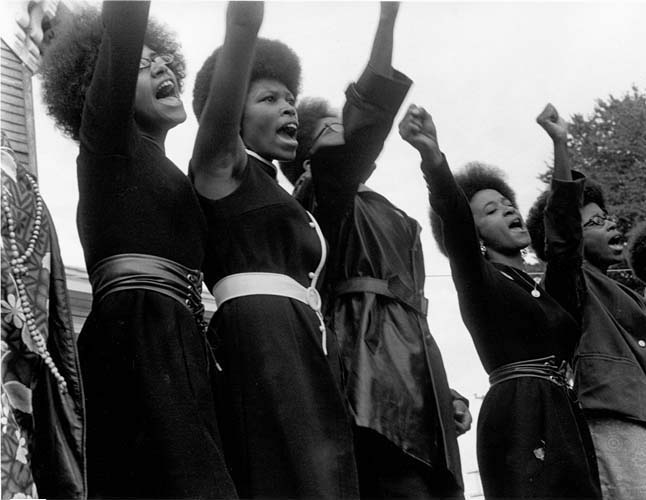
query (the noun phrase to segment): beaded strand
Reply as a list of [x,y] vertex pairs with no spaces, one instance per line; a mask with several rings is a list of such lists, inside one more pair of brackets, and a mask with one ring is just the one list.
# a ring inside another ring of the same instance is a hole
[[2,211],[6,218],[9,240],[10,267],[15,280],[21,302],[21,306],[26,319],[26,324],[31,338],[37,348],[38,354],[43,360],[56,380],[61,393],[67,393],[67,383],[56,366],[47,348],[45,339],[38,329],[28,296],[26,286],[22,278],[28,271],[26,264],[33,254],[37,242],[40,235],[43,211],[43,203],[36,180],[30,175],[25,173],[35,197],[36,211],[31,235],[28,241],[24,254],[20,255],[16,237],[16,228],[9,200],[10,193],[4,185],[1,198]]

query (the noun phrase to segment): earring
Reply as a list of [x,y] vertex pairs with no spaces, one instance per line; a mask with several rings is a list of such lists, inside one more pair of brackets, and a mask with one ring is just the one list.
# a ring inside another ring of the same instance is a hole
[[487,251],[486,247],[482,241],[480,241],[480,249],[481,253],[483,256],[486,255],[486,251]]

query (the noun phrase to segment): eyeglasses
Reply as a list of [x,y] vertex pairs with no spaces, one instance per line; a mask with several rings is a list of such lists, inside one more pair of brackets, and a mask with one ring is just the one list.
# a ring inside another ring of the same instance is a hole
[[171,54],[158,54],[152,53],[150,58],[142,57],[139,63],[139,70],[147,68],[151,66],[153,62],[161,62],[165,64],[171,64],[174,60],[174,56]]
[[313,148],[321,137],[325,134],[329,132],[338,133],[344,133],[344,128],[342,123],[335,122],[333,123],[326,123],[323,127],[315,137],[312,142],[309,153],[311,154]]
[[589,220],[583,223],[582,227],[604,226],[607,221],[615,223],[617,222],[617,217],[604,213],[602,214],[596,214],[592,216]]

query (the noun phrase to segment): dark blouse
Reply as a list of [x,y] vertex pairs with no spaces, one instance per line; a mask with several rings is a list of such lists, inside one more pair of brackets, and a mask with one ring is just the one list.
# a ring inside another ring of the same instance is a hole
[[[430,200],[432,208],[441,217],[444,243],[449,259],[463,320],[471,335],[484,368],[488,373],[499,366],[518,361],[555,355],[559,360],[570,360],[579,338],[579,328],[577,322],[560,304],[539,286],[541,296],[535,299],[530,293],[533,288],[533,279],[526,273],[505,265],[491,263],[481,255],[475,224],[468,201],[454,180],[445,160],[440,167],[431,169],[426,174],[430,189]],[[551,273],[550,265],[556,264],[555,269],[563,270],[577,248],[567,236],[568,232],[563,230],[561,243],[554,246],[548,267],[550,288],[571,291],[572,272]],[[570,226],[569,233],[575,235],[577,226]]]
[[77,224],[88,270],[101,259],[121,253],[143,253],[170,259],[190,268],[201,268],[206,227],[197,199],[190,182],[159,146],[140,132],[134,120],[134,100],[140,60],[148,18],[149,2],[104,2],[103,17],[106,31],[101,44],[92,82],[86,95],[80,133],[80,151],[77,161],[79,192]]

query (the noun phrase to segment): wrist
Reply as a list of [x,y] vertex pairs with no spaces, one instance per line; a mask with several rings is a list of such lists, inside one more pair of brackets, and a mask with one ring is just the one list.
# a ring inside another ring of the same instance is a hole
[[420,150],[420,154],[422,159],[422,162],[427,165],[433,167],[437,167],[441,165],[443,161],[443,157],[441,152],[439,148],[429,147],[425,147]]

